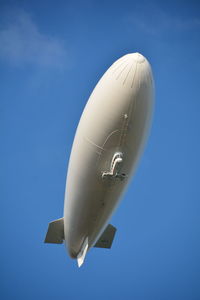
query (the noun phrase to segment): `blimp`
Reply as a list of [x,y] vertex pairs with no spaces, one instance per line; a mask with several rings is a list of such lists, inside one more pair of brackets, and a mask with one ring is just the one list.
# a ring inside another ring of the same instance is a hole
[[147,59],[141,53],[131,53],[125,55],[114,62],[101,78],[92,92],[81,116],[74,139],[69,162],[67,175],[63,217],[49,223],[44,243],[65,244],[70,257],[76,259],[79,267],[83,264],[87,253],[92,247],[111,248],[116,231],[115,227],[108,222],[123,196],[125,190],[134,174],[148,136],[151,124],[154,101],[154,83],[151,66]]

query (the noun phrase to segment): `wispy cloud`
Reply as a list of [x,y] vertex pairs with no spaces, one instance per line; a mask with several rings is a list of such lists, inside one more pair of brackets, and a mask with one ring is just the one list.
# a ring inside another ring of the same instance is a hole
[[194,30],[196,29],[200,29],[200,19],[198,18],[185,18],[180,16],[175,16],[171,15],[164,11],[158,8],[152,7],[151,8],[151,14],[147,11],[142,12],[140,11],[136,11],[126,16],[126,21],[136,27],[144,33],[152,35],[157,35],[162,34],[168,31],[169,30],[173,32],[178,32]]
[[9,23],[7,16],[7,21],[0,29],[0,58],[9,62],[16,65],[33,64],[38,66],[46,67],[63,68],[66,64],[67,56],[67,52],[62,41],[51,36],[48,36],[42,33],[35,22],[32,19],[29,14],[23,11],[17,11],[9,17]]

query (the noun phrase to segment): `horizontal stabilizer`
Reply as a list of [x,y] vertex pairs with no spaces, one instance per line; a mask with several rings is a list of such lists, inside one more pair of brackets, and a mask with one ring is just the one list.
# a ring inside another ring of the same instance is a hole
[[106,228],[101,236],[94,246],[94,247],[103,248],[111,248],[114,237],[116,232],[116,228],[110,224],[106,227]]
[[49,223],[48,229],[45,240],[44,242],[47,243],[62,244],[64,239],[64,218],[59,218],[61,219],[58,219]]

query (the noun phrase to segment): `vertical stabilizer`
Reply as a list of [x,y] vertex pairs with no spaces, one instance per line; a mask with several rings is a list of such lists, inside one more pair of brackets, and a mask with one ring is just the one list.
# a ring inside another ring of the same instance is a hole
[[82,248],[77,257],[77,262],[79,267],[81,267],[81,266],[84,262],[85,258],[88,248],[88,237],[87,237],[84,242]]

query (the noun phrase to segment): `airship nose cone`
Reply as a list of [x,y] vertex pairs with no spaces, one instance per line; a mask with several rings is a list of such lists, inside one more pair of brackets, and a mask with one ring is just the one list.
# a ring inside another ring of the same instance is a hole
[[138,63],[143,63],[145,61],[145,57],[141,54],[137,52],[135,53],[130,54],[130,57]]
[[125,88],[128,86],[131,88],[142,85],[144,81],[149,80],[151,80],[146,77],[151,77],[151,69],[149,64],[146,58],[141,54],[137,52],[135,53],[130,53],[125,55],[119,59],[109,68],[108,73],[110,77],[111,78],[112,78],[114,83],[117,84],[120,82]]

